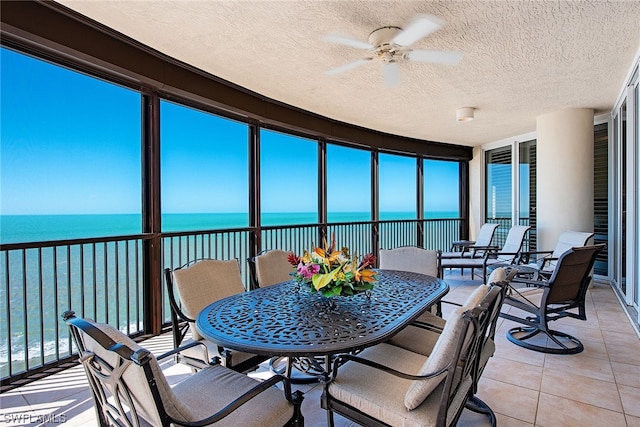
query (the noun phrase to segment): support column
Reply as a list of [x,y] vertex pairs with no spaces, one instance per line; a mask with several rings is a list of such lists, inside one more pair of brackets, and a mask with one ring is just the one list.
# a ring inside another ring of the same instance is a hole
[[561,233],[566,230],[593,232],[594,217],[593,174],[593,156],[594,130],[593,126],[594,110],[585,108],[562,110],[537,117],[537,141],[536,145],[537,157],[537,232],[539,250],[553,250]]

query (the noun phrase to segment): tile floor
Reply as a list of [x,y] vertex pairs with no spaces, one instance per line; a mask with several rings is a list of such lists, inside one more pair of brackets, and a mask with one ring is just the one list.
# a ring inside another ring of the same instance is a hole
[[[580,338],[586,348],[582,353],[575,355],[550,355],[523,349],[509,342],[504,334],[514,323],[500,318],[496,338],[496,353],[490,360],[479,384],[479,396],[495,411],[499,427],[566,427],[581,426],[640,427],[640,340],[610,286],[604,283],[597,283],[588,291],[587,322],[564,318],[557,322],[561,329]],[[0,427],[19,425],[33,426],[62,424],[69,427],[95,425],[95,417],[90,394],[82,369],[78,366],[0,395]],[[294,386],[305,392],[303,407],[306,426],[310,427],[326,425],[326,416],[319,404],[321,385]],[[451,290],[445,299],[462,302],[478,282],[453,272],[445,276]],[[189,375],[189,369],[166,360],[162,366],[171,384],[175,384]],[[145,341],[143,345],[158,355],[171,347],[171,336],[167,334]],[[489,426],[485,417],[465,410],[458,426]],[[344,418],[336,417],[336,427],[356,426]],[[263,369],[252,375],[264,375]]]

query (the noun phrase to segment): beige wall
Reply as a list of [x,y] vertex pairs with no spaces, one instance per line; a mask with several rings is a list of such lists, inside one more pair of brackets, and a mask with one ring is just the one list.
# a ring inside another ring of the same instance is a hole
[[483,152],[482,148],[478,146],[473,148],[473,158],[469,164],[469,199],[470,207],[469,211],[470,231],[470,240],[476,240],[477,235],[482,224],[483,210],[482,197],[484,185],[484,175],[482,172],[482,158]]
[[551,250],[555,247],[559,234],[566,230],[581,231],[593,231],[593,129],[594,113],[592,109],[581,108],[579,109],[569,109],[542,115],[537,118],[537,233],[539,250]]

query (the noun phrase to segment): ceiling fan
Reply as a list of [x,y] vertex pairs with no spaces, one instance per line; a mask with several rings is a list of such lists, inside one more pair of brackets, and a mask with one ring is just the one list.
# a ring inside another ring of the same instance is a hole
[[368,57],[325,71],[326,75],[336,75],[361,66],[373,60],[378,59],[384,64],[383,75],[388,86],[396,86],[400,81],[397,63],[402,60],[449,65],[457,65],[462,57],[462,53],[453,51],[423,50],[408,48],[414,43],[439,29],[444,25],[444,21],[432,15],[421,14],[416,16],[404,29],[396,26],[387,26],[379,28],[371,32],[366,42],[336,34],[330,34],[324,37],[326,41],[369,51]]

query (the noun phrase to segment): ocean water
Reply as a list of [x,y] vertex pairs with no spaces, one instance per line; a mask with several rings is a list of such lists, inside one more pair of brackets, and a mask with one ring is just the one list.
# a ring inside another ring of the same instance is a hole
[[[35,242],[45,241],[140,234],[142,229],[142,218],[140,214],[87,214],[85,215],[0,215],[0,244]],[[162,214],[162,227],[164,232],[194,231],[217,229],[243,228],[248,226],[248,213],[198,213],[196,214]],[[312,212],[296,212],[292,213],[263,213],[261,220],[263,226],[268,226],[317,223],[317,214]],[[329,212],[329,222],[348,222],[367,221],[371,218],[369,212]],[[380,220],[414,219],[416,214],[412,212],[380,212]],[[457,212],[425,212],[425,218],[458,218]]]

